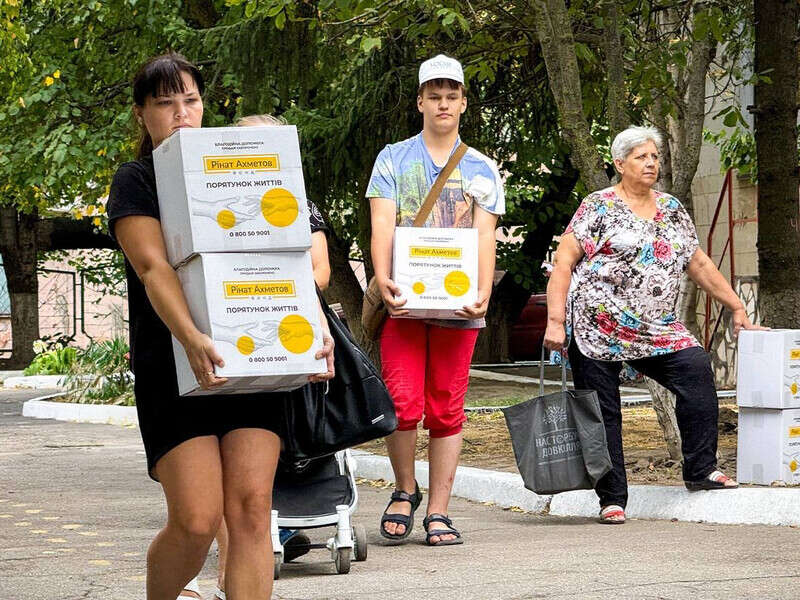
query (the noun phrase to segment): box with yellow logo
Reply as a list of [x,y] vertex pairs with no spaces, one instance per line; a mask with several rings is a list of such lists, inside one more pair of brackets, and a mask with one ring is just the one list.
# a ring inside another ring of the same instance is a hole
[[453,312],[477,301],[478,271],[478,231],[473,228],[431,228],[397,227],[395,231],[393,254],[393,280],[402,291],[402,295],[407,301],[403,308],[410,310],[408,318],[460,319]]
[[776,409],[741,407],[739,411],[737,461],[737,479],[741,482],[768,485],[776,481],[782,481],[790,485],[800,484],[800,409]]
[[314,358],[322,346],[320,319],[309,251],[300,252],[248,253],[205,253],[196,255],[178,268],[177,272],[196,327],[212,338],[216,349],[222,356],[226,366],[215,368],[216,375],[230,379],[223,387],[210,391],[200,390],[182,345],[173,337],[173,342],[180,395],[195,395],[290,390],[305,384],[309,375],[327,371],[325,361]]
[[153,154],[162,229],[170,263],[176,266],[193,254],[203,252],[228,252],[304,250],[310,247],[310,227],[297,132],[295,126],[271,126],[263,127],[181,128],[156,148]]
[[740,332],[738,340],[737,400],[739,406],[769,408],[800,408],[800,330],[785,330],[778,329],[766,331],[744,330]]

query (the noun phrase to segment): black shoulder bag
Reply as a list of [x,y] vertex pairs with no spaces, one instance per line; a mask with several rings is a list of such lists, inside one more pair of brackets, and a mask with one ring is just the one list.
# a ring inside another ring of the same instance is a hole
[[335,344],[334,353],[335,377],[326,383],[308,384],[286,395],[282,401],[284,445],[280,459],[285,462],[295,462],[322,457],[359,444],[391,434],[398,425],[393,402],[377,369],[355,341],[349,331],[317,290],[321,305],[329,324],[330,332]]

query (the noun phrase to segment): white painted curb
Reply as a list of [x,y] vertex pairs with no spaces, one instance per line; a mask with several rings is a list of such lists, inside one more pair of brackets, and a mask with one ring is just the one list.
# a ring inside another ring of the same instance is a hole
[[[654,519],[731,524],[794,525],[800,527],[800,488],[741,488],[734,490],[696,492],[690,493],[681,486],[656,486],[634,485],[629,488],[629,501],[625,511],[629,518]],[[516,507],[532,513],[569,517],[597,517],[599,507],[596,495],[590,490],[569,492],[552,496],[541,496],[527,490],[518,474],[460,466],[457,470],[452,495],[478,502],[491,503],[504,508]],[[46,400],[60,394],[52,394],[23,403],[23,416],[77,422],[122,425],[138,425],[136,407],[52,402]],[[388,457],[353,450],[357,462],[356,475],[361,478],[394,481],[394,475]],[[420,485],[427,488],[429,471],[427,462],[416,460],[415,471]]]
[[[741,488],[734,490],[691,492],[680,486],[660,486],[634,485],[629,487],[629,499],[625,514],[630,518],[672,520],[726,524],[800,525],[800,488]],[[599,510],[598,498],[592,490],[575,491],[549,496],[541,496],[527,490],[518,474],[458,466],[453,487],[453,495],[477,502],[491,502],[504,508],[517,507],[533,513],[570,517],[597,517]],[[353,451],[357,462],[357,477],[394,481],[394,475],[388,458],[359,451]],[[416,461],[416,476],[421,486],[428,486],[428,463]]]
[[37,376],[29,376],[9,377],[3,380],[3,386],[7,388],[42,389],[64,389],[64,375],[39,375]]
[[[656,519],[727,524],[800,525],[800,488],[740,488],[733,490],[690,492],[679,486],[655,486],[639,485],[629,487],[629,499],[625,514],[632,518]],[[551,501],[549,515],[597,517],[599,509],[597,498],[591,489],[555,495]]]
[[58,393],[24,402],[22,415],[26,417],[85,423],[106,424],[126,426],[133,425],[138,425],[138,415],[135,407],[57,402],[45,400],[59,395]]

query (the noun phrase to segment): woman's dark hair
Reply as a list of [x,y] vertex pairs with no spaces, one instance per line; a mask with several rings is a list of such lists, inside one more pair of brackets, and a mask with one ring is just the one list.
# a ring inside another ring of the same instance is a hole
[[[165,54],[153,57],[143,64],[134,77],[132,85],[134,103],[142,108],[148,96],[155,97],[162,95],[174,93],[185,93],[185,88],[181,73],[187,73],[191,75],[201,96],[204,91],[204,82],[202,76],[197,67],[187,60],[182,54],[170,52]],[[140,126],[140,138],[137,146],[136,159],[152,154],[153,148],[152,139],[144,126]]]

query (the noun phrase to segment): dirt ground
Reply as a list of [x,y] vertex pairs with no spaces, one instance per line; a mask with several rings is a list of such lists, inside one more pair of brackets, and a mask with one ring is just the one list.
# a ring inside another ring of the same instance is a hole
[[[683,485],[680,464],[670,460],[654,410],[648,404],[634,407],[623,408],[623,442],[629,482],[668,485]],[[464,443],[460,464],[474,467],[517,472],[515,460],[504,416],[500,411],[485,413],[468,413],[468,419],[464,429]],[[483,381],[472,379],[466,401],[467,406],[493,406],[511,404],[536,396],[538,391],[534,386]],[[720,407],[719,467],[729,476],[736,477],[736,404],[725,404]],[[420,429],[417,450],[417,460],[427,460],[428,433]],[[377,440],[359,448],[379,454],[386,454],[385,441]]]

